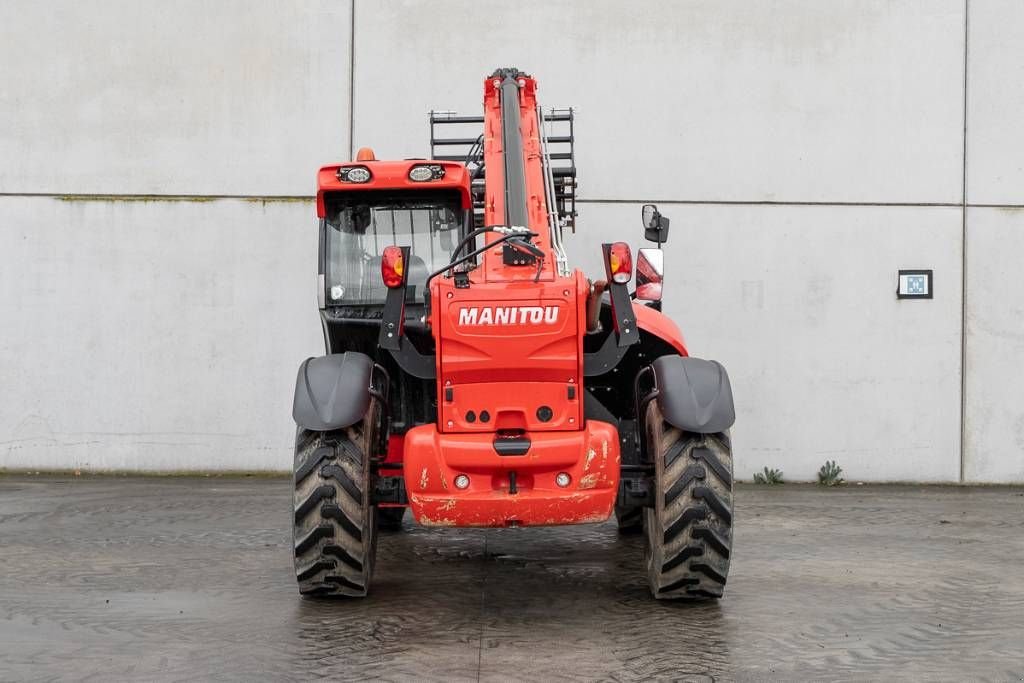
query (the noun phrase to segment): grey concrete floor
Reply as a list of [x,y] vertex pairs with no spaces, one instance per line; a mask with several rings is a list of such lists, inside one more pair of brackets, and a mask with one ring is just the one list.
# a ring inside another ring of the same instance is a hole
[[644,586],[639,538],[620,538],[611,524],[543,529],[432,531],[406,524],[406,532],[381,536],[373,595],[362,601],[318,601],[299,598],[292,574],[289,527],[290,482],[284,479],[56,477],[0,476],[0,679],[188,680],[331,679],[445,680],[628,680],[658,678],[681,680],[1021,680],[1024,675],[1024,489],[852,486],[830,491],[811,486],[741,487],[738,492],[735,555],[725,599],[697,606],[654,602]]

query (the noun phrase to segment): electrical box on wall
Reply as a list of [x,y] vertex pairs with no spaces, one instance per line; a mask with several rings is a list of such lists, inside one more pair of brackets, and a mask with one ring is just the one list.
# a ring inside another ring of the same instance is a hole
[[897,298],[902,299],[933,299],[933,270],[898,270],[898,277]]

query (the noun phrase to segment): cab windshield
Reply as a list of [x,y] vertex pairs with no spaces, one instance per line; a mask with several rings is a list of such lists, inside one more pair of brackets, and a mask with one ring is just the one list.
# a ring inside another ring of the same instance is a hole
[[387,291],[381,279],[381,256],[386,246],[410,246],[407,301],[423,301],[423,288],[428,275],[449,263],[454,249],[459,242],[462,223],[461,202],[457,193],[423,192],[385,193],[376,191],[336,195],[327,199],[325,225],[325,272],[328,306],[384,304]]

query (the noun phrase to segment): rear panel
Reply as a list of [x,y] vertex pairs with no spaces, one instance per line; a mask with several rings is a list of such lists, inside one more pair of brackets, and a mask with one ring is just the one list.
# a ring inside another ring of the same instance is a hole
[[581,394],[583,317],[586,284],[581,274],[572,277],[534,283],[475,284],[463,289],[454,287],[451,281],[443,280],[435,287],[434,328],[438,351],[439,428],[444,432],[475,432],[505,430],[577,430],[582,428],[582,398]]

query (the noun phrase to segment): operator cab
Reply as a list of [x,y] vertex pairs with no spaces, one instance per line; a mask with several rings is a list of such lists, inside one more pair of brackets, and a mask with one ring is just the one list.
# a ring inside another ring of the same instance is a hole
[[473,206],[470,194],[470,180],[464,165],[455,162],[417,159],[398,161],[378,161],[371,149],[360,149],[354,161],[321,167],[318,175],[317,214],[321,220],[319,301],[326,322],[337,323],[380,318],[387,298],[387,289],[381,279],[381,264],[385,248],[389,246],[407,247],[410,252],[407,267],[407,308],[412,316],[422,315],[426,281],[429,274],[447,265],[461,240],[471,227]]
[[392,191],[337,192],[325,198],[323,271],[325,276],[326,307],[381,307],[385,302],[387,290],[380,277],[383,250],[390,245],[409,247],[407,304],[422,305],[424,288],[428,275],[448,264],[461,237],[464,219],[460,195],[456,190],[414,190]]

